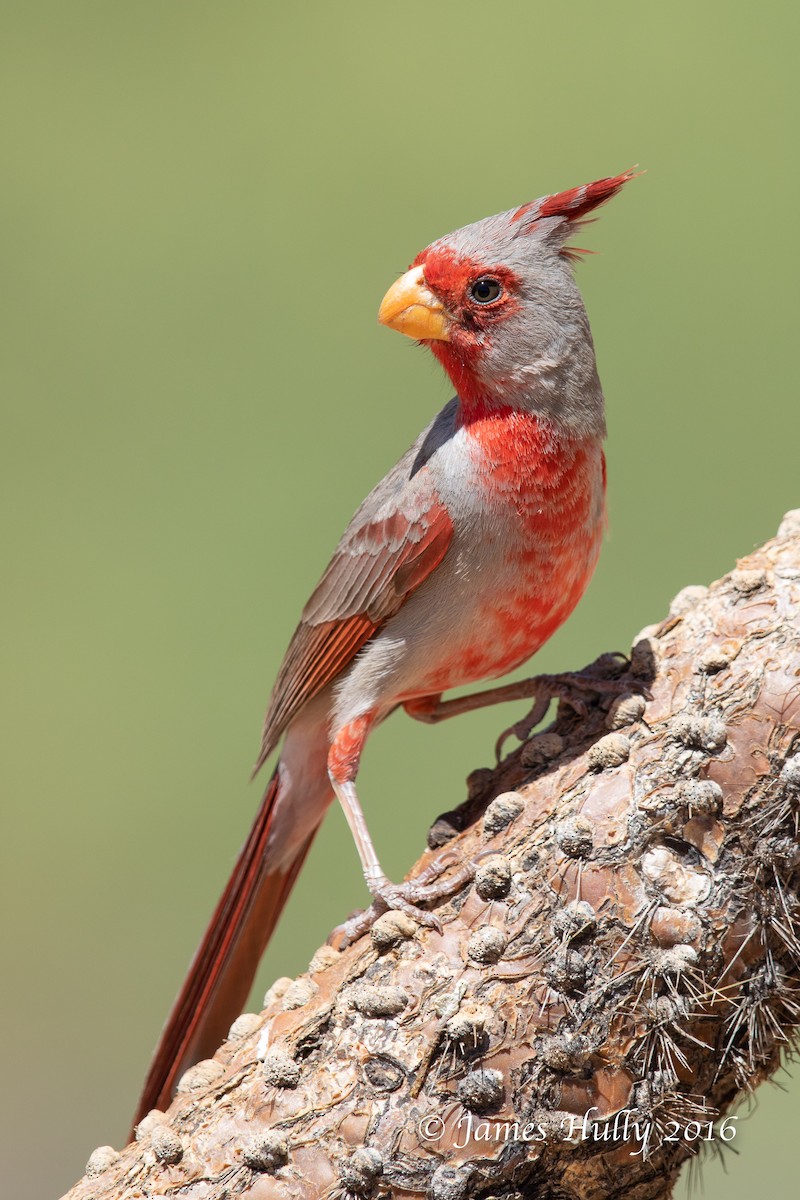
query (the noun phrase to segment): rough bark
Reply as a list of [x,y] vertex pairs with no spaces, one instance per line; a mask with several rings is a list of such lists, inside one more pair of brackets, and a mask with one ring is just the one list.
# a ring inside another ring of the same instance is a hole
[[[454,861],[477,860],[476,879],[440,908],[441,934],[389,913],[350,948],[318,950],[305,976],[273,985],[261,1013],[240,1016],[216,1057],[189,1070],[168,1113],[148,1115],[127,1150],[96,1150],[70,1200],[147,1196],[295,1198],[419,1195],[438,1200],[509,1196],[589,1200],[668,1197],[681,1163],[703,1147],[712,1121],[720,1148],[736,1125],[722,1122],[736,1100],[775,1070],[797,1022],[800,918],[797,833],[800,804],[800,510],[785,517],[778,536],[709,588],[688,588],[677,597],[668,618],[636,641],[629,666],[607,656],[597,662],[610,674],[628,671],[629,695],[600,701],[582,718],[562,705],[555,724],[513,751],[496,770],[473,773],[468,802],[435,822],[429,842],[452,849]],[[644,682],[651,690],[645,701],[634,688]]]

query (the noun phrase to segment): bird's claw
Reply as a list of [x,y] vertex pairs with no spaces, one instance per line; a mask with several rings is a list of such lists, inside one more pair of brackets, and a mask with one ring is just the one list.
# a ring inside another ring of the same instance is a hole
[[[642,680],[596,673],[589,668],[583,671],[533,677],[528,683],[535,698],[533,706],[527,715],[502,732],[495,745],[496,762],[500,764],[505,743],[512,734],[522,743],[528,740],[534,730],[544,719],[552,700],[557,699],[569,705],[580,719],[588,717],[589,707],[581,693],[615,696],[626,693],[638,693],[650,699],[649,689]],[[620,659],[627,663],[621,654]]]
[[[497,764],[501,763],[504,746],[509,737],[514,736],[521,743],[526,742],[536,727],[542,722],[546,715],[552,699],[557,698],[553,691],[548,689],[538,696],[528,714],[508,728],[501,732],[495,744],[495,755]],[[579,716],[585,716],[588,711],[583,701],[578,697],[571,697],[570,702],[575,701],[574,707]],[[567,699],[566,695],[559,698]]]
[[397,885],[384,877],[370,884],[373,901],[369,908],[356,914],[334,930],[329,940],[343,950],[368,932],[377,919],[388,911],[400,911],[420,925],[441,933],[443,928],[437,916],[419,906],[448,898],[472,879],[475,873],[475,865],[471,863],[464,864],[442,881],[439,877],[455,859],[451,852],[437,857],[413,879]]

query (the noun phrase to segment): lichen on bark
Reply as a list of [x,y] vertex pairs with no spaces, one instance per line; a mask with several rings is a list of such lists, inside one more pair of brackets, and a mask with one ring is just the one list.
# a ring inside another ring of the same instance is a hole
[[[590,1200],[668,1196],[680,1166],[713,1135],[721,1146],[736,1125],[723,1123],[734,1102],[775,1070],[798,1022],[800,954],[797,829],[800,806],[800,512],[787,515],[777,536],[712,587],[684,589],[664,621],[643,631],[625,668],[631,691],[598,701],[581,719],[562,705],[553,725],[513,751],[496,769],[473,772],[467,802],[434,822],[420,869],[446,845],[456,863],[476,861],[476,878],[437,910],[442,930],[422,929],[401,914],[388,914],[348,949],[320,948],[304,977],[272,986],[263,1013],[240,1016],[215,1058],[188,1071],[167,1114],[149,1114],[126,1150],[97,1149],[70,1200],[177,1195],[195,1200],[240,1196],[284,1198],[422,1196],[437,1200],[508,1196]],[[612,675],[622,671],[619,659],[604,655],[596,665]]]

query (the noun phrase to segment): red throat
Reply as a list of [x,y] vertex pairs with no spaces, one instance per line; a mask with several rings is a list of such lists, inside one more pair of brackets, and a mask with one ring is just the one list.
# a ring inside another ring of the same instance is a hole
[[485,415],[497,406],[487,386],[477,375],[476,367],[480,352],[480,346],[456,346],[451,343],[438,341],[428,343],[430,348],[449,376],[460,400],[463,419],[467,423]]
[[470,421],[499,406],[490,388],[480,376],[478,366],[498,324],[497,320],[482,326],[475,313],[466,313],[464,306],[464,294],[470,280],[482,274],[492,275],[505,285],[507,299],[503,307],[503,315],[509,315],[519,306],[513,294],[520,282],[514,272],[505,265],[489,261],[483,262],[460,256],[448,247],[434,247],[422,252],[414,261],[414,266],[424,266],[425,282],[441,298],[452,313],[458,314],[450,341],[431,341],[426,343],[449,375],[461,402],[463,420]]

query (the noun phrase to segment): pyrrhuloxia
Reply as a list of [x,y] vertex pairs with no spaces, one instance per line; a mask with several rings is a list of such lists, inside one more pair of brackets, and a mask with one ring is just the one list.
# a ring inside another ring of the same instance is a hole
[[633,174],[629,172],[538,200],[468,226],[431,244],[387,293],[379,312],[380,322],[428,345],[449,374],[457,393],[358,509],[305,609],[279,672],[266,717],[256,772],[284,738],[282,749],[253,826],[163,1032],[136,1116],[168,1102],[177,1078],[190,1064],[214,1051],[246,999],[255,971],[315,833],[334,795],[342,802],[376,908],[409,908],[420,921],[435,924],[434,915],[419,907],[452,890],[453,879],[391,885],[381,869],[354,786],[360,757],[370,730],[398,707],[431,722],[478,705],[547,689],[517,685],[447,702],[439,698],[449,688],[509,672],[534,654],[575,608],[595,568],[605,521],[604,404],[587,316],[575,282],[567,241],[589,212],[614,195]]

